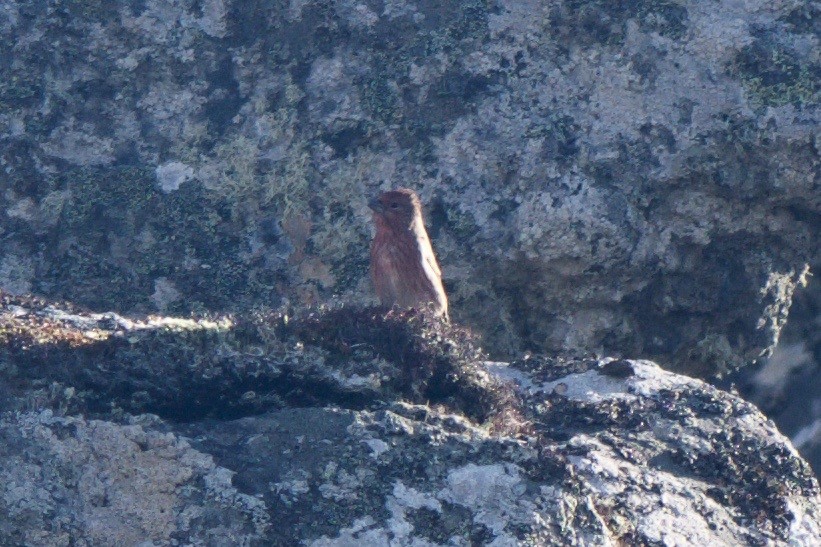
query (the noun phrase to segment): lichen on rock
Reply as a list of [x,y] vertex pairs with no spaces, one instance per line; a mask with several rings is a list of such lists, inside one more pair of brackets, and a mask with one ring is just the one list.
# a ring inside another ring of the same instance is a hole
[[[0,496],[10,518],[0,526],[0,540],[47,543],[62,540],[192,542],[201,537],[240,537],[249,544],[295,544],[332,545],[346,542],[458,544],[602,544],[614,541],[637,543],[762,543],[810,545],[821,536],[821,490],[808,465],[753,405],[701,381],[670,373],[647,361],[531,355],[511,363],[489,362],[469,333],[422,312],[346,306],[303,313],[259,311],[248,316],[177,319],[169,317],[125,318],[112,314],[90,314],[63,304],[3,294],[0,310],[0,383],[4,404],[0,433],[4,436]],[[61,515],[45,524],[43,513]],[[95,523],[104,518],[109,525],[104,531]]]

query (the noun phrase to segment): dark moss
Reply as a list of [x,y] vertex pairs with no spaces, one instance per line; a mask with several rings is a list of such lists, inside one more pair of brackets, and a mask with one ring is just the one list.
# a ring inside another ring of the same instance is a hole
[[203,110],[206,114],[212,131],[212,135],[223,135],[227,131],[244,102],[244,98],[240,95],[239,84],[235,77],[232,58],[227,52],[216,64],[215,70],[207,76],[209,86],[207,102],[203,106]]
[[472,546],[489,545],[496,537],[492,530],[489,527],[482,523],[474,523],[471,528],[469,538]]
[[153,170],[134,166],[82,169],[67,171],[53,187],[70,191],[70,198],[63,206],[60,221],[42,240],[62,240],[62,245],[51,244],[45,247],[44,263],[52,265],[38,279],[36,290],[44,294],[71,299],[96,309],[149,310],[148,299],[154,291],[153,281],[164,276],[181,292],[181,299],[171,303],[170,311],[185,313],[203,307],[212,310],[233,310],[247,308],[261,301],[276,304],[279,300],[277,286],[284,274],[262,263],[264,256],[252,261],[242,255],[245,245],[243,235],[256,229],[247,218],[234,213],[243,203],[229,203],[208,192],[198,183],[185,183],[177,190],[168,194],[160,193]]
[[419,403],[443,404],[479,422],[484,422],[509,409],[519,411],[510,389],[494,381],[482,380],[478,362],[484,357],[469,331],[449,325],[422,312],[411,310],[387,310],[379,308],[341,308],[311,314],[294,320],[286,327],[285,332],[309,344],[317,345],[330,352],[329,358],[333,360],[349,359],[353,347],[365,347],[369,353],[395,364],[401,373],[400,377],[389,379],[389,386],[409,400]]
[[619,400],[614,399],[595,403],[590,403],[572,400],[557,394],[548,396],[548,403],[543,414],[536,417],[536,429],[548,438],[563,442],[579,432],[593,433],[605,430],[620,431],[642,431],[650,429],[649,415],[656,405],[652,401],[644,400],[640,402]]
[[[322,136],[322,140],[327,144],[332,147],[336,156],[341,157],[347,157],[370,140],[371,132],[367,124],[361,121],[358,121],[326,133]],[[367,96],[364,100],[368,106],[378,108],[368,102]]]
[[64,187],[71,192],[71,198],[64,211],[65,227],[70,229],[99,227],[99,232],[90,235],[105,235],[106,231],[123,232],[129,214],[142,215],[137,221],[143,220],[149,209],[157,200],[159,194],[154,185],[154,176],[148,169],[137,167],[126,166],[107,169],[90,167],[67,171],[62,178]]
[[[707,436],[710,450],[692,450],[682,445],[653,459],[651,465],[680,474],[691,473],[714,486],[707,493],[721,504],[736,507],[735,517],[740,525],[753,521],[759,522],[761,528],[781,539],[786,538],[791,520],[791,514],[784,500],[789,496],[816,496],[818,487],[808,465],[781,443],[770,443],[746,431],[731,427],[724,427]],[[615,399],[593,403],[569,399],[555,392],[543,400],[526,401],[525,406],[539,409],[533,418],[535,431],[547,439],[565,441],[581,432],[594,433],[601,442],[612,445],[616,450],[630,450],[629,442],[624,446],[624,431],[635,433],[649,430],[655,425],[647,416],[658,416],[676,423],[689,423],[696,419],[714,419],[718,423],[735,423],[746,415],[757,412],[754,406],[714,389],[704,387],[695,389],[660,390],[653,395],[629,402]],[[568,371],[566,363],[534,358],[516,365],[527,367],[533,377],[538,378],[544,371],[549,379],[557,374],[563,377]],[[576,361],[583,366],[574,368],[580,370],[586,368],[585,361]],[[578,447],[580,455],[586,453],[587,447]],[[619,376],[624,367],[619,366]],[[607,366],[601,372],[607,374]],[[670,435],[678,435],[672,429]],[[577,449],[568,447],[569,452]]]
[[29,197],[35,200],[40,200],[57,187],[55,178],[50,176],[46,177],[38,175],[37,171],[38,161],[35,153],[36,145],[32,140],[24,139],[10,140],[0,147],[2,154],[0,158],[5,167],[5,181],[6,187],[21,195]]
[[[459,51],[467,52],[475,41],[484,39],[488,32],[488,15],[497,9],[495,3],[484,0],[471,0],[440,3],[425,10],[426,18],[417,24],[401,17],[390,21],[379,19],[377,31],[359,36],[358,41],[371,52],[371,71],[357,83],[361,90],[364,105],[374,121],[388,125],[399,124],[404,132],[416,133],[413,128],[425,128],[424,141],[430,131],[437,133],[446,129],[441,127],[470,109],[474,99],[493,83],[495,76],[472,75],[456,68],[449,70],[438,82],[431,86],[431,99],[422,104],[417,100],[415,88],[408,79],[412,64],[422,64],[432,56],[444,52],[459,59]],[[386,41],[384,36],[409,35],[414,38],[402,43]]]
[[[73,402],[78,412],[105,417],[123,411],[135,414],[150,412],[172,421],[187,421],[204,418],[227,419],[256,414],[272,408],[334,404],[360,409],[367,399],[361,394],[339,391],[320,377],[294,376],[295,368],[287,366],[289,361],[300,355],[307,360],[314,358],[283,346],[270,335],[281,315],[250,316],[229,327],[162,327],[142,331],[114,334],[121,326],[89,318],[86,323],[78,326],[49,319],[44,309],[49,303],[37,300],[23,299],[0,293],[0,309],[25,305],[28,313],[21,317],[5,315],[0,327],[0,379],[23,390],[51,384],[73,388],[77,393]],[[99,336],[89,337],[83,333],[97,329]]]
[[541,382],[548,382],[553,381],[571,374],[576,374],[588,371],[598,366],[598,361],[594,358],[583,358],[556,356],[555,357],[542,354],[533,354],[511,362],[512,367],[525,371],[535,379]]
[[429,540],[434,544],[446,545],[454,537],[464,537],[470,534],[470,512],[465,508],[444,502],[441,512],[424,507],[406,512],[406,517],[418,535]]
[[542,152],[546,159],[557,162],[560,166],[569,166],[580,150],[577,143],[580,131],[580,127],[572,117],[567,115],[556,114],[527,129],[524,137],[542,139]]
[[489,88],[498,83],[500,77],[498,73],[482,74],[467,73],[457,66],[446,71],[439,80],[432,85],[432,91],[437,99],[437,103],[445,102],[444,108],[449,110],[455,106],[457,116],[470,111],[472,103],[485,94]]
[[601,0],[571,0],[554,10],[551,22],[555,32],[572,43],[588,44],[599,43],[615,46],[623,44],[626,34],[628,21],[634,20],[644,32],[656,32],[662,36],[675,40],[681,39],[687,29],[688,15],[687,8],[673,1],[661,0],[642,0],[638,1],[622,0],[613,1]]
[[[47,319],[46,302],[21,299],[0,293],[2,309],[26,305],[31,311],[22,317],[8,316],[0,326],[0,361],[8,364],[1,373],[13,376],[14,383],[55,382],[83,392],[84,411],[104,415],[116,407],[132,413],[152,412],[172,421],[186,421],[209,416],[226,420],[283,405],[302,406],[337,404],[352,408],[394,399],[442,405],[482,423],[491,421],[498,431],[508,431],[520,409],[511,389],[483,376],[479,367],[480,352],[469,333],[420,312],[363,308],[325,309],[289,320],[281,313],[252,313],[233,319],[233,325],[221,327],[158,328],[124,335],[111,332],[123,328],[116,324],[99,324],[97,318],[80,327]],[[378,392],[367,387],[357,390],[332,381],[321,371],[310,372],[319,354],[330,368],[355,375],[388,374]],[[373,369],[373,362],[387,361],[394,368]],[[100,336],[88,338],[82,332],[99,328]]]
[[793,455],[785,445],[776,443],[769,444],[732,429],[724,429],[710,435],[708,441],[714,449],[704,452],[677,452],[674,457],[679,464],[714,485],[706,493],[722,505],[732,505],[738,509],[735,518],[741,526],[754,520],[762,528],[785,540],[794,517],[785,500],[791,495],[817,495],[817,487],[810,469],[803,461]]
[[41,80],[41,76],[36,71],[16,72],[6,69],[0,69],[0,112],[9,112],[14,110],[33,106],[37,101],[41,100],[43,93],[43,86]]
[[330,266],[332,271],[334,272],[335,286],[340,287],[354,287],[358,281],[369,276],[370,260],[368,252],[368,244],[364,241],[361,241],[350,244],[348,254],[344,259],[332,262]]
[[[668,454],[673,463],[714,485],[706,493],[720,503],[737,507],[736,520],[741,524],[751,521],[758,521],[760,526],[781,538],[786,537],[792,516],[784,500],[791,495],[817,495],[817,484],[810,468],[804,461],[794,455],[784,444],[767,442],[744,431],[733,428],[724,427],[708,436],[709,450],[689,450],[682,448]],[[736,419],[757,411],[754,406],[713,389],[692,389],[683,391],[661,390],[653,398],[656,404],[655,413],[681,423],[692,420],[694,416],[715,418],[725,423],[731,417]]]
[[798,5],[786,15],[781,17],[779,20],[789,24],[795,33],[821,35],[821,6],[814,2],[805,2]]
[[447,27],[449,35],[455,40],[476,39],[482,39],[487,35],[488,29],[488,18],[490,13],[499,9],[494,0],[463,0],[455,5],[456,11],[453,22]]
[[472,213],[468,212],[462,211],[457,207],[447,207],[442,201],[435,201],[429,211],[430,219],[433,224],[446,226],[448,233],[453,234],[463,245],[468,245],[481,231]]
[[385,74],[378,71],[373,73],[361,84],[362,104],[373,118],[384,124],[389,125],[399,122],[401,118],[400,103],[395,87],[391,85],[390,79]]
[[104,0],[69,0],[54,4],[52,15],[67,21],[79,19],[83,19],[102,23],[117,19],[120,15],[116,5],[110,3]]

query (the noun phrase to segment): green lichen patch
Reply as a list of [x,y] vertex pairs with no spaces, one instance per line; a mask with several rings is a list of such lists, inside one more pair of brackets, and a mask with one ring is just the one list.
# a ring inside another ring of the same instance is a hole
[[730,68],[730,72],[739,78],[744,86],[753,105],[757,107],[793,105],[801,107],[817,103],[821,86],[821,65],[814,63],[787,47],[774,41],[768,35],[763,35],[753,43],[743,48],[736,56]]
[[394,70],[388,70],[384,63],[378,63],[379,56],[375,55],[377,61],[368,76],[364,78],[360,84],[362,99],[362,104],[371,117],[386,125],[400,123],[402,116],[400,105],[399,88],[391,77]]

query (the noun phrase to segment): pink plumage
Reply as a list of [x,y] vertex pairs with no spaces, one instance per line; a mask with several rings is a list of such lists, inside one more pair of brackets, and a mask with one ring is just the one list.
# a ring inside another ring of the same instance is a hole
[[448,318],[448,304],[441,278],[441,271],[437,262],[424,225],[419,197],[411,189],[399,188],[382,194],[369,202],[376,227],[376,232],[371,247],[371,274],[376,293],[383,305],[413,308],[430,308],[438,315]]

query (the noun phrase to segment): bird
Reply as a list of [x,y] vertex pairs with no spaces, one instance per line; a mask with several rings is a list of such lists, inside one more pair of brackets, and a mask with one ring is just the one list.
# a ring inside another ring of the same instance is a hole
[[405,187],[384,192],[367,203],[372,210],[376,231],[370,248],[370,270],[375,291],[382,305],[390,307],[395,306],[410,308],[429,308],[438,316],[448,321],[448,303],[442,280],[441,271],[424,225],[420,200],[416,192]]

